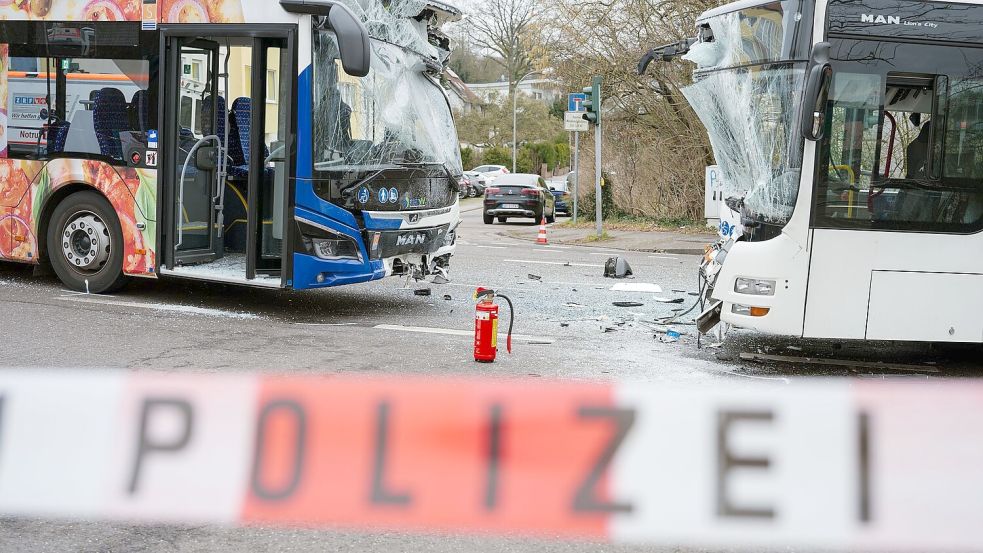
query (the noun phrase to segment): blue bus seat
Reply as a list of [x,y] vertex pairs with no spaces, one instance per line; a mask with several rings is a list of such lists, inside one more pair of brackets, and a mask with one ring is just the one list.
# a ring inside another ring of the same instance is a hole
[[96,98],[94,110],[94,124],[97,138],[102,154],[121,161],[123,159],[122,148],[119,133],[125,131],[131,130],[127,110],[129,104],[120,90],[113,88],[102,88]]

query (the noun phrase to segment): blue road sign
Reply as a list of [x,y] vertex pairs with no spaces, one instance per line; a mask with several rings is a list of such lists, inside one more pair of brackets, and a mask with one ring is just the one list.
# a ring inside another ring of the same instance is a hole
[[568,111],[573,112],[584,112],[587,110],[583,105],[586,100],[586,94],[582,93],[572,93],[568,95]]

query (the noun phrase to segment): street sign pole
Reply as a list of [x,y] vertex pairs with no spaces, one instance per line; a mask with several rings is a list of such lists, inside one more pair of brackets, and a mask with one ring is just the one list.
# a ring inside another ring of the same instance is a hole
[[579,200],[579,178],[580,174],[579,161],[579,157],[580,133],[588,131],[590,127],[589,122],[583,117],[587,109],[585,103],[587,100],[587,94],[583,93],[573,93],[568,95],[568,110],[564,118],[564,125],[566,130],[573,132],[574,136],[573,159],[574,182],[573,199],[573,214],[572,219],[575,224],[578,218]]
[[580,172],[579,167],[579,144],[580,132],[574,132],[573,168],[574,174],[573,207],[573,223],[577,224],[578,214],[579,181]]
[[602,189],[601,185],[602,175],[602,162],[602,126],[600,120],[595,127],[595,188],[596,210],[596,234],[599,239],[603,234],[602,211]]

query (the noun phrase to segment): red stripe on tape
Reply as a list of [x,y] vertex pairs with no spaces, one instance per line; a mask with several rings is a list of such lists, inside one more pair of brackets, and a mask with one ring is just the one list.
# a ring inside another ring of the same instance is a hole
[[578,492],[589,492],[599,505],[608,500],[607,477],[588,481],[607,447],[617,428],[605,418],[586,416],[584,410],[610,410],[613,406],[612,387],[605,385],[554,383],[545,384],[476,382],[464,380],[364,380],[301,378],[262,380],[259,395],[257,436],[251,481],[242,517],[246,524],[281,524],[456,531],[486,531],[594,538],[606,537],[607,514],[576,507]]

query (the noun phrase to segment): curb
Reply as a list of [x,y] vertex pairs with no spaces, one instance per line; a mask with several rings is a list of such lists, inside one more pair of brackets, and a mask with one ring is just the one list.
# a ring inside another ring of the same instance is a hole
[[[614,244],[603,242],[587,244],[574,241],[556,240],[550,242],[558,245],[583,247],[590,248],[602,248],[618,250],[627,252],[648,253],[664,254],[685,255],[697,255],[701,256],[705,254],[705,250],[701,247],[683,248],[627,248]],[[496,233],[497,235],[524,241],[535,239],[514,231],[505,231]]]

